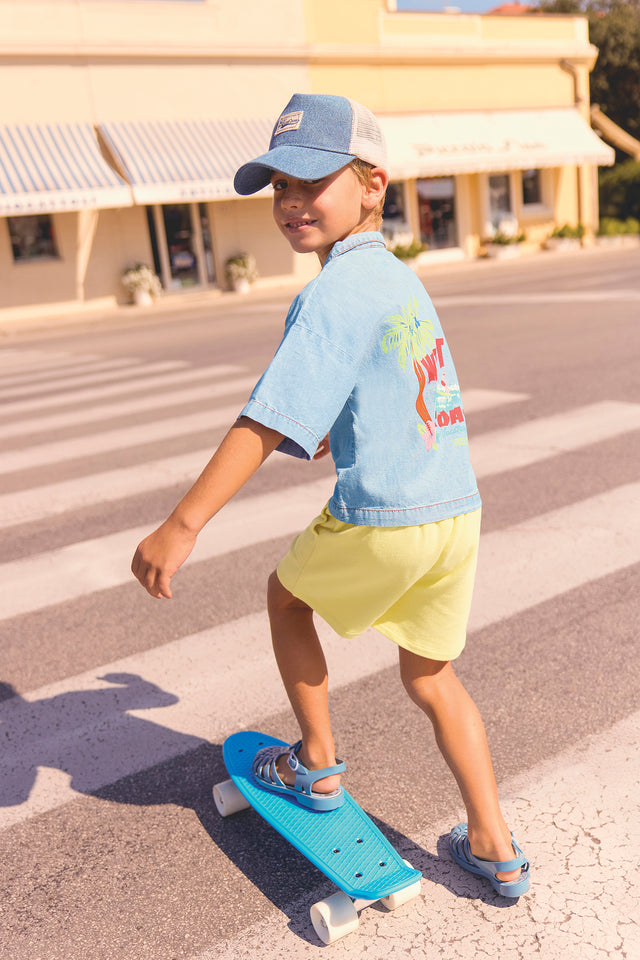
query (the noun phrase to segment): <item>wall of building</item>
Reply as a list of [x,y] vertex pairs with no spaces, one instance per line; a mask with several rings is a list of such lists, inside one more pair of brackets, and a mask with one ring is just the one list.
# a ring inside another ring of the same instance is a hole
[[[54,3],[37,0],[4,0],[0,5],[0,82],[9,83],[17,95],[2,105],[4,122],[89,119],[100,120],[162,119],[178,116],[185,119],[276,116],[282,101],[293,89],[307,89],[307,72],[300,54],[305,44],[305,28],[300,4],[289,0],[242,0],[241,4],[231,4],[226,0],[207,0],[201,3],[161,2],[88,2],[81,0],[58,0]],[[296,55],[288,61],[288,48]]]
[[75,283],[76,229],[77,214],[73,213],[54,215],[54,232],[59,256],[52,259],[14,263],[12,256],[8,223],[7,219],[0,219],[0,290],[2,290],[2,305],[6,308],[15,308],[26,303],[37,305],[50,302],[74,300],[76,295]]
[[271,215],[271,198],[263,197],[241,201],[224,201],[209,205],[214,220],[219,269],[223,276],[225,260],[246,250],[253,254],[263,286],[271,286],[294,279],[304,283],[313,277],[317,271],[317,260],[313,258],[296,255],[276,227]]
[[126,303],[129,297],[121,285],[120,279],[125,269],[139,262],[153,264],[153,257],[151,249],[145,207],[133,207],[124,209],[110,209],[100,211],[97,231],[94,239],[85,282],[85,299],[100,298],[115,294],[119,303]]

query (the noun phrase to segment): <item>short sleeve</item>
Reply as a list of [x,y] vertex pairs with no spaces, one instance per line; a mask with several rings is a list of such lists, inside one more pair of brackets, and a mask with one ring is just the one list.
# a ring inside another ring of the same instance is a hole
[[322,330],[314,330],[302,313],[288,320],[284,336],[273,359],[254,389],[248,402],[241,414],[283,434],[285,439],[278,448],[282,452],[310,460],[336,420],[353,390],[361,360],[360,352],[348,350],[344,343],[335,342],[325,324]]

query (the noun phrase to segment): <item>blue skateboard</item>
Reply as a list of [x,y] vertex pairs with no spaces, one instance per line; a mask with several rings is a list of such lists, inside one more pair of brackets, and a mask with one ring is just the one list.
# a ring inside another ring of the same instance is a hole
[[339,892],[313,905],[310,914],[315,931],[325,944],[332,943],[358,928],[358,910],[378,901],[391,910],[420,895],[421,873],[408,865],[366,814],[346,791],[344,805],[330,812],[316,812],[301,806],[287,796],[273,793],[261,787],[252,774],[252,760],[259,749],[273,745],[289,746],[283,742],[258,732],[239,732],[227,738],[223,746],[223,758],[231,779],[214,786],[214,800],[221,815],[226,817],[250,806],[339,888]]

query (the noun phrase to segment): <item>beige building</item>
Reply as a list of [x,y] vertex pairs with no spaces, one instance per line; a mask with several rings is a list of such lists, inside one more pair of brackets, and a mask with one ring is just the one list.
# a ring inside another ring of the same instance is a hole
[[317,269],[311,258],[295,256],[273,231],[269,195],[239,199],[231,182],[238,165],[266,148],[272,123],[293,92],[341,93],[362,101],[378,115],[388,141],[391,178],[384,226],[390,245],[415,237],[427,246],[422,258],[475,258],[493,233],[526,234],[528,247],[540,246],[556,224],[585,224],[588,240],[598,224],[596,165],[613,163],[613,153],[590,128],[588,76],[596,58],[584,17],[529,15],[518,16],[396,12],[393,0],[169,0],[0,0],[0,83],[5,92],[0,120],[0,319],[66,313],[128,302],[120,277],[127,268],[141,261],[155,267],[166,293],[195,289],[224,289],[226,258],[246,250],[256,258],[261,287],[308,279]]

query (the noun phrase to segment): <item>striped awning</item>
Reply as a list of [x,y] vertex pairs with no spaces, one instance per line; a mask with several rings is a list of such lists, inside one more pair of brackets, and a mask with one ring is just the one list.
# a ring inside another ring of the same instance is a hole
[[135,203],[145,204],[238,198],[233,188],[233,176],[240,165],[267,150],[273,121],[264,119],[230,119],[226,120],[196,120],[113,122],[99,124],[98,131],[104,146],[112,155],[115,169],[119,170],[131,185]]
[[101,154],[92,125],[87,123],[16,124],[0,126],[0,216],[96,208],[131,206],[132,202],[131,191],[127,185],[110,167]]
[[392,115],[379,117],[387,141],[390,172],[397,179],[481,172],[494,172],[586,164],[609,165],[614,163],[614,151],[602,142],[579,112],[573,108],[531,109]]

